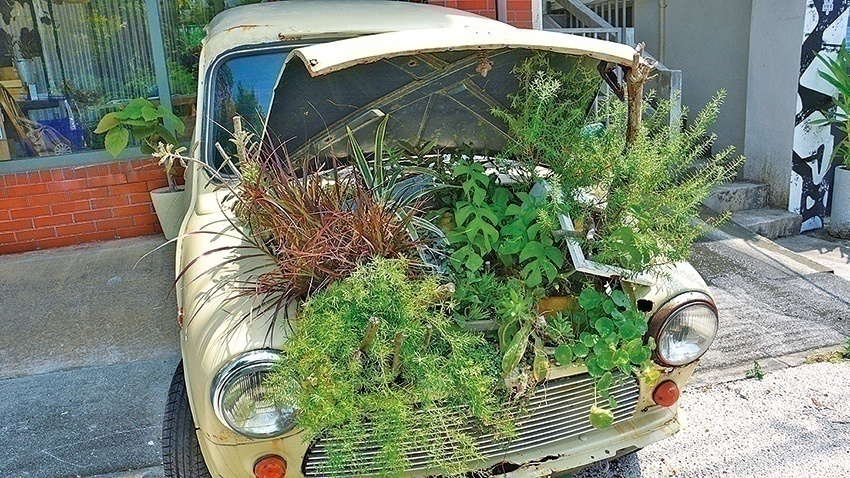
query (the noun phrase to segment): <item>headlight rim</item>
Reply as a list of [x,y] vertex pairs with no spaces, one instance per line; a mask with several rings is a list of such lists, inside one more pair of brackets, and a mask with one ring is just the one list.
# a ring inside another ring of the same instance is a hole
[[256,349],[245,352],[226,362],[218,371],[213,379],[210,390],[210,397],[213,410],[216,417],[226,428],[242,436],[253,439],[265,439],[279,437],[289,432],[294,428],[294,424],[289,428],[269,433],[254,433],[244,430],[238,430],[228,422],[222,409],[221,400],[224,393],[226,381],[236,374],[245,372],[270,370],[280,358],[280,351],[273,349]]
[[714,301],[707,293],[700,291],[690,291],[678,295],[670,299],[661,306],[653,315],[650,321],[647,332],[647,337],[652,337],[656,343],[656,347],[652,354],[652,360],[661,366],[670,367],[683,367],[698,361],[706,351],[690,362],[676,365],[666,362],[659,352],[658,344],[660,343],[660,335],[669,321],[676,312],[688,307],[695,305],[704,305],[709,307],[713,313],[715,324],[715,334],[708,346],[706,352],[716,337],[716,332],[719,328],[719,315],[718,310]]

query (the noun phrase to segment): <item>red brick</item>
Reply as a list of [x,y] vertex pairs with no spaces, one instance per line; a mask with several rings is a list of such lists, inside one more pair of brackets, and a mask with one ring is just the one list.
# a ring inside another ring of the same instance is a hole
[[88,178],[87,183],[89,187],[99,187],[115,185],[122,184],[127,182],[127,178],[125,174],[110,174],[105,176],[92,177]]
[[168,183],[167,179],[163,179],[159,180],[153,181],[148,181],[146,184],[147,190],[150,191],[161,188],[167,187]]
[[10,216],[9,211],[4,209],[0,209],[0,221],[10,220]]
[[11,186],[17,185],[17,182],[14,174],[7,174],[0,176],[0,180],[1,178],[3,182],[2,185],[6,187]]
[[0,233],[0,245],[11,244],[11,243],[15,242],[14,237],[14,233],[12,232],[7,232],[5,233]]
[[514,12],[514,20],[518,22],[528,22],[532,21],[532,15],[530,11],[518,11]]
[[6,221],[0,222],[0,232],[14,231],[18,231],[26,229],[29,229],[33,227],[33,222],[31,218],[22,219]]
[[57,214],[71,212],[76,212],[89,210],[90,206],[89,201],[73,201],[69,202],[51,205],[51,214]]
[[68,180],[72,180],[77,178],[76,169],[77,168],[73,168],[69,167],[70,168],[63,168],[62,172],[63,174],[63,179]]
[[15,173],[15,177],[18,185],[28,184],[29,182],[26,172],[18,172],[20,173]]
[[513,11],[526,11],[530,12],[531,8],[531,0],[506,0],[506,6],[508,12]]
[[151,213],[146,215],[138,215],[134,217],[135,223],[137,225],[147,225],[154,224],[158,223],[158,219],[155,213]]
[[51,211],[50,206],[36,206],[19,209],[14,209],[10,211],[10,215],[12,219],[18,219],[36,217],[49,215]]
[[69,236],[67,237],[60,237],[44,239],[40,239],[38,242],[40,249],[44,249],[69,246],[78,244],[78,239],[74,236]]
[[51,174],[51,170],[42,170],[38,172],[39,176],[40,182],[48,182],[52,180]]
[[115,217],[128,216],[134,216],[146,214],[150,214],[152,207],[150,203],[146,204],[139,204],[126,206],[122,206],[113,208],[113,212]]
[[147,192],[149,191],[148,187],[146,183],[130,183],[113,186],[109,186],[108,190],[110,196],[115,196],[133,193]]
[[108,164],[101,164],[97,165],[93,165],[86,168],[86,176],[89,178],[100,176],[104,176],[109,175],[109,169]]
[[131,204],[151,203],[151,198],[149,193],[134,193],[128,195]]
[[487,4],[485,0],[457,0],[457,8],[465,10],[482,10],[487,8]]
[[68,202],[69,196],[67,192],[59,192],[55,193],[50,193],[48,194],[31,196],[27,198],[28,204],[31,206],[52,205],[55,204]]
[[0,210],[9,210],[15,208],[20,208],[28,206],[27,198],[23,197],[11,197],[4,199],[0,199]]
[[129,204],[129,197],[125,195],[120,196],[116,196],[93,199],[90,201],[92,209],[106,208],[108,207],[121,206]]
[[51,176],[51,181],[56,181],[63,180],[64,178],[62,169],[52,169],[54,170],[50,170]]
[[101,209],[99,210],[95,210],[79,212],[74,214],[74,221],[77,222],[92,221],[100,219],[104,219],[109,218],[113,216],[111,209]]
[[110,174],[118,174],[122,173],[122,164],[117,162],[111,162],[113,163],[108,163],[108,169]]
[[69,236],[96,231],[95,230],[95,226],[93,222],[83,223],[85,222],[79,222],[77,223],[59,226],[56,226],[56,233],[58,237]]
[[76,236],[80,243],[85,243],[90,242],[110,240],[118,238],[115,231],[102,231],[98,232],[83,234]]
[[37,249],[37,242],[29,242],[27,243],[17,243],[2,245],[0,245],[0,254],[6,254],[23,252],[35,250]]
[[47,193],[49,184],[56,184],[54,183],[39,183],[35,184],[22,184],[5,188],[6,197],[17,197],[28,196]]
[[151,224],[150,225],[140,226],[129,228],[119,229],[115,232],[121,238],[142,236],[145,235],[150,235],[158,233],[156,229],[155,225]]
[[130,182],[153,181],[161,180],[165,178],[164,171],[160,170],[147,171],[143,170],[138,170],[134,171],[131,171],[126,174],[127,180]]
[[69,214],[52,215],[41,217],[33,218],[33,223],[36,228],[47,226],[53,226],[63,224],[73,224],[72,214],[68,213]]
[[162,228],[160,224],[157,222],[158,223],[154,224],[154,228],[157,233],[161,233],[162,232]]
[[135,225],[134,221],[132,217],[117,217],[115,218],[95,221],[96,229],[98,231],[113,230],[121,228],[125,228],[132,227]]
[[63,191],[68,191],[72,190],[83,189],[87,187],[87,183],[86,179],[75,179],[73,180],[66,180],[55,182],[47,183],[48,191],[52,192]]
[[68,192],[70,200],[74,201],[78,200],[94,198],[99,198],[108,196],[108,189],[104,187],[99,188],[83,189]]
[[47,228],[24,230],[22,231],[16,231],[15,234],[17,242],[24,242],[32,240],[42,239],[46,238],[55,237],[56,235],[55,229],[52,227],[47,227]]

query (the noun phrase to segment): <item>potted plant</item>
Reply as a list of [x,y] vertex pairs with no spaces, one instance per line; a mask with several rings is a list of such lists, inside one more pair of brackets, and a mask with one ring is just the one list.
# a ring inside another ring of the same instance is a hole
[[[120,110],[104,115],[95,130],[96,134],[105,134],[105,149],[115,157],[128,146],[131,133],[135,140],[139,142],[142,153],[152,155],[164,169],[168,182],[168,186],[150,191],[152,202],[166,238],[170,240],[177,236],[183,211],[182,197],[184,188],[176,184],[175,179],[177,172],[176,166],[181,165],[180,154],[185,148],[174,149],[177,144],[177,135],[182,135],[185,128],[184,123],[175,115],[162,105],[156,105],[144,98],[137,98],[132,100]],[[156,153],[158,146],[164,143],[165,146]]]
[[834,59],[819,54],[819,58],[826,67],[826,71],[820,71],[819,75],[836,88],[834,99],[835,109],[827,113],[824,119],[812,121],[812,124],[834,124],[844,136],[833,149],[833,157],[838,156],[843,159],[843,164],[836,165],[832,190],[832,205],[830,223],[828,231],[833,236],[845,238],[850,238],[850,137],[848,133],[850,129],[850,75],[847,70],[850,65],[850,54],[843,42]]

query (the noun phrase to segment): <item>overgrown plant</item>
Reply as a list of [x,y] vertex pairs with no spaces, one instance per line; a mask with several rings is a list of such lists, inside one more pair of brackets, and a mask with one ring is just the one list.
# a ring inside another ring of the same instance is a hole
[[627,110],[625,104],[612,97],[601,103],[596,113],[588,115],[598,84],[592,80],[593,72],[579,64],[568,74],[553,69],[539,56],[528,60],[516,69],[522,87],[512,101],[512,111],[494,111],[508,121],[514,139],[502,154],[523,166],[525,177],[535,178],[541,166],[556,173],[563,195],[559,210],[572,217],[585,250],[597,260],[640,272],[662,263],[684,260],[689,256],[691,243],[706,231],[697,220],[701,202],[713,185],[734,177],[743,157],[734,158],[731,146],[712,157],[704,157],[716,138],[706,130],[715,121],[724,96],[722,91],[683,129],[669,123],[670,102],[660,100],[654,114],[647,112],[633,144],[626,145]]
[[[185,126],[181,120],[161,104],[155,104],[144,98],[135,98],[117,112],[108,113],[101,118],[94,133],[106,135],[104,142],[106,151],[116,157],[128,146],[131,133],[135,140],[140,142],[141,151],[145,154],[152,154],[160,142],[176,145],[178,136],[184,134]],[[173,132],[168,128],[173,128]]]
[[355,269],[350,275],[311,297],[301,308],[296,332],[283,346],[281,359],[268,383],[274,401],[298,406],[297,424],[306,431],[305,441],[322,436],[329,452],[327,468],[319,471],[329,476],[358,475],[370,471],[357,468],[364,453],[376,453],[374,461],[380,464],[381,476],[403,476],[410,452],[421,451],[427,454],[429,464],[449,474],[461,472],[480,455],[473,445],[477,432],[467,426],[472,422],[499,433],[510,434],[510,424],[500,406],[500,385],[496,351],[481,335],[456,329],[441,303],[447,293],[432,274],[422,278],[410,278],[411,270],[405,261],[378,258]]
[[502,275],[517,274],[532,288],[548,284],[555,279],[564,263],[564,256],[552,232],[552,221],[548,218],[549,212],[546,207],[548,199],[535,197],[525,191],[515,192],[507,187],[499,186],[497,174],[487,172],[482,164],[462,158],[457,159],[451,175],[461,188],[450,201],[449,221],[445,225],[447,238],[453,249],[451,256],[451,266],[458,271],[477,271],[488,261],[502,265]]
[[414,252],[418,244],[410,237],[409,228],[412,216],[409,212],[401,213],[401,204],[394,200],[377,198],[355,175],[340,176],[335,168],[329,171],[311,170],[309,161],[298,169],[285,157],[280,157],[274,152],[266,152],[258,145],[250,146],[250,133],[243,133],[247,136],[237,148],[243,156],[239,158],[242,180],[236,191],[237,199],[233,208],[236,215],[275,258],[275,269],[258,277],[256,286],[257,292],[278,294],[291,300],[304,298],[352,272],[360,263],[373,257],[396,257]]

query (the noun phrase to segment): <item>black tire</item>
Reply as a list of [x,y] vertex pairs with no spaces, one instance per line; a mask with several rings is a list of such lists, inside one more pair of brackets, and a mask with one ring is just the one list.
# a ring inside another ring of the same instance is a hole
[[164,474],[166,478],[210,478],[211,476],[204,461],[199,444],[189,404],[184,378],[183,364],[182,360],[178,365],[171,382],[162,427],[162,451]]

